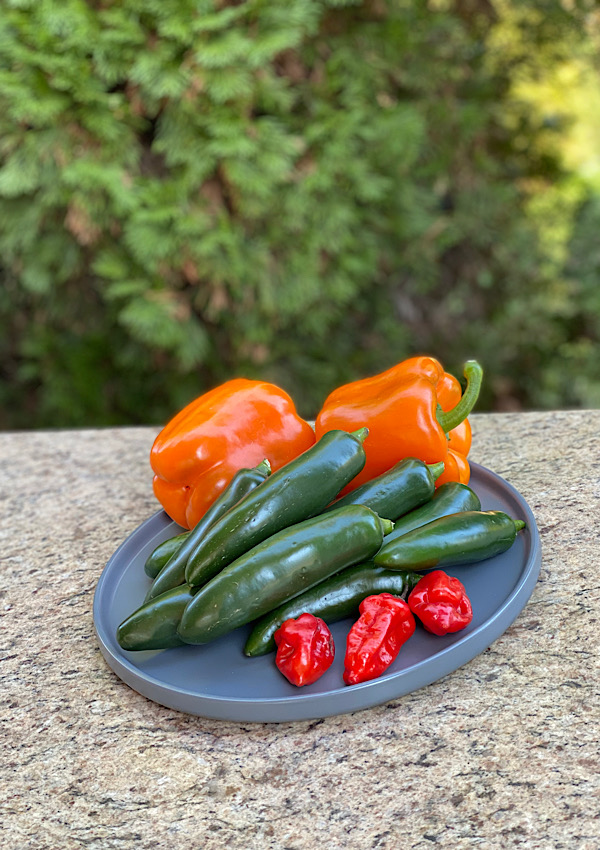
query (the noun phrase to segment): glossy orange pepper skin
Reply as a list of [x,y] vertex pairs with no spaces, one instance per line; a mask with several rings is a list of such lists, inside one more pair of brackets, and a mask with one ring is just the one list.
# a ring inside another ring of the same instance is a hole
[[[468,484],[470,477],[470,468],[467,458],[472,442],[472,428],[467,418],[458,426],[449,432],[448,455],[445,461],[445,470],[436,482],[436,487],[448,481],[457,481],[464,484]],[[442,377],[436,385],[436,392],[438,401],[445,412],[451,409],[460,401],[462,390],[459,381],[451,374],[444,372]]]
[[266,458],[275,471],[313,445],[316,439],[312,426],[298,415],[293,401],[285,391],[270,383],[239,378],[228,381],[194,400],[173,417],[156,437],[150,453],[150,463],[154,473],[153,486],[154,494],[168,515],[183,528],[193,528],[240,468],[253,468]]
[[452,410],[461,399],[461,385],[455,377],[445,372],[441,363],[432,357],[418,356],[406,360],[378,375],[344,385],[334,390],[327,398],[315,422],[317,440],[326,430],[337,429],[351,431],[364,426],[370,430],[364,444],[367,460],[364,469],[341,493],[348,492],[365,482],[383,473],[405,457],[415,457],[427,463],[445,462],[445,470],[436,482],[436,487],[447,481],[459,481],[466,484],[470,477],[470,469],[466,456],[471,446],[471,429],[467,418],[447,435],[436,418],[438,403],[444,411]]

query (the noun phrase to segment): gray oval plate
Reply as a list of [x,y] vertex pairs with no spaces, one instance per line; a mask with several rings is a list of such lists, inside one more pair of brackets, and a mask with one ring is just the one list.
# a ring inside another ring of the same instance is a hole
[[473,622],[463,631],[443,637],[433,636],[419,626],[411,639],[403,646],[395,662],[381,678],[353,686],[344,685],[342,679],[345,639],[353,620],[345,620],[330,626],[338,652],[332,666],[315,684],[299,689],[288,683],[275,666],[273,654],[251,659],[242,654],[249,627],[241,628],[205,646],[187,646],[160,651],[131,652],[122,650],[115,638],[117,626],[142,603],[151,581],[144,573],[144,561],[158,544],[182,530],[161,511],[147,520],[132,533],[110,558],[99,580],[94,597],[93,618],[101,651],[110,668],[130,687],[146,697],[172,709],[204,717],[243,722],[277,722],[313,719],[365,709],[394,699],[432,683],[460,667],[490,646],[512,623],[528,601],[537,580],[541,563],[540,539],[534,516],[522,496],[505,479],[474,463],[470,485],[478,493],[484,510],[499,509],[528,523],[508,552],[477,564],[447,570],[464,583],[474,611]]

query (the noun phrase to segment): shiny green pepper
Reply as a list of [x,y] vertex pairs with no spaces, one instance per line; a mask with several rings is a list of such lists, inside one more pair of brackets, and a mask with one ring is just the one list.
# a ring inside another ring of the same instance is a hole
[[178,631],[184,641],[195,644],[206,643],[256,619],[286,601],[348,566],[369,559],[379,550],[385,533],[391,529],[392,522],[381,518],[367,507],[350,505],[309,519],[280,531],[242,555],[203,586],[185,608]]

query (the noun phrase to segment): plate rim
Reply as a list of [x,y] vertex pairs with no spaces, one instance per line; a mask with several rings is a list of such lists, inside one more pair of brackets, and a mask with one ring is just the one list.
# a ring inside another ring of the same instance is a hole
[[[541,565],[541,542],[534,514],[521,493],[506,479],[484,466],[471,461],[472,474],[502,488],[522,510],[530,537],[530,550],[515,586],[492,615],[463,637],[414,665],[353,686],[314,693],[301,693],[278,697],[255,698],[204,694],[166,682],[139,668],[125,655],[117,656],[105,638],[102,626],[102,594],[116,568],[123,574],[132,562],[120,563],[147,527],[157,525],[156,537],[169,525],[176,525],[161,509],[138,525],[115,550],[104,567],[95,588],[92,611],[94,628],[101,652],[109,668],[127,685],[145,697],[165,707],[203,718],[244,722],[293,722],[299,720],[312,720],[371,708],[402,697],[453,673],[482,653],[506,631],[525,607],[537,582]],[[458,654],[462,657],[460,663],[447,662]],[[343,695],[342,706],[335,707],[335,701]],[[249,663],[262,659],[248,659]]]

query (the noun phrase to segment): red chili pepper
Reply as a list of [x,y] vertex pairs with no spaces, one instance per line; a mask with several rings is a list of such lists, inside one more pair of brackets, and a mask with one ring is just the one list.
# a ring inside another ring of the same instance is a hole
[[464,587],[458,578],[448,576],[443,570],[435,570],[422,577],[409,595],[408,600],[409,608],[421,622],[426,630],[440,636],[463,629],[471,622],[473,616],[471,604]]
[[301,686],[311,684],[323,675],[333,662],[335,651],[333,638],[329,629],[323,620],[309,613],[303,613],[298,618],[285,620],[273,636],[277,645],[276,664],[281,673],[294,685]]
[[382,674],[395,660],[403,644],[411,637],[415,630],[415,620],[407,604],[400,598],[388,593],[383,593],[366,597],[359,606],[360,617],[351,628],[347,638],[344,673],[343,677],[345,684],[355,684],[376,678]]

